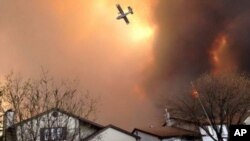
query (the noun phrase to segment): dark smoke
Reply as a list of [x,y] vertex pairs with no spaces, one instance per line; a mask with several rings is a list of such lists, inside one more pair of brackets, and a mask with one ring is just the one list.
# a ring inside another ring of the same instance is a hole
[[250,0],[209,0],[205,1],[199,0],[160,0],[155,11],[155,20],[158,26],[158,31],[154,46],[155,65],[149,80],[147,81],[146,87],[151,95],[153,94],[162,95],[167,95],[179,93],[186,87],[190,87],[190,81],[192,81],[205,72],[211,72],[213,68],[213,64],[211,62],[211,57],[210,53],[213,43],[218,35],[222,33],[226,34],[228,37],[228,49],[227,51],[230,56],[236,63],[237,69],[241,71],[250,72],[250,63],[248,59],[250,54]]

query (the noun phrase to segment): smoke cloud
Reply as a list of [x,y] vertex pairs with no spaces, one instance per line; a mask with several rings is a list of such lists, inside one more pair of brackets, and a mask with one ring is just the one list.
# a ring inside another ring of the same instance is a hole
[[[98,110],[96,114],[97,123],[105,124],[114,124],[126,129],[131,129],[139,125],[144,124],[149,125],[155,115],[151,102],[142,95],[142,89],[138,86],[141,81],[143,76],[142,74],[145,62],[152,44],[144,35],[144,26],[148,31],[148,37],[152,31],[148,27],[151,7],[150,2],[153,0],[146,0],[144,4],[133,0],[70,0],[44,0],[28,1],[22,0],[16,1],[14,0],[0,1],[0,77],[7,74],[12,70],[25,78],[39,75],[41,70],[41,66],[57,79],[75,79],[79,80],[79,86],[82,91],[88,90],[93,97],[99,97]],[[135,10],[135,15],[127,15],[132,24],[127,25],[121,20],[115,20],[118,15],[118,11],[115,5],[119,2],[125,11],[127,11],[127,6],[131,6]]]
[[[194,0],[146,0],[142,1],[130,0],[87,0],[61,0],[19,1],[9,0],[0,2],[0,76],[6,74],[12,70],[28,76],[39,74],[42,66],[54,76],[61,78],[76,78],[81,81],[79,85],[83,90],[88,89],[91,94],[101,98],[97,120],[104,124],[112,123],[127,129],[131,129],[142,125],[147,126],[153,124],[162,117],[152,103],[160,103],[155,97],[168,96],[176,93],[180,94],[183,89],[190,86],[190,82],[205,72],[217,72],[231,70],[250,71],[250,65],[248,58],[250,51],[250,4],[250,0],[212,0],[208,1]],[[115,19],[118,12],[115,6],[118,1],[123,7],[130,6],[134,9],[135,15],[128,15],[131,22],[129,26]]]
[[236,70],[250,72],[250,63],[248,57],[250,53],[250,8],[249,10],[250,1],[246,0],[234,1],[236,0],[213,0],[209,1],[189,0],[159,0],[155,10],[155,22],[157,23],[158,29],[154,45],[154,55],[155,63],[151,72],[148,81],[144,84],[151,96],[155,97],[164,95],[168,97],[172,94],[180,94],[185,88],[190,86],[190,81],[194,80],[205,72],[219,72]]

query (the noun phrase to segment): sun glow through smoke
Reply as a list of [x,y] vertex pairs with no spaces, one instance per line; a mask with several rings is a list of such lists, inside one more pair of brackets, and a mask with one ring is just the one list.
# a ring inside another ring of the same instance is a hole
[[132,25],[131,32],[131,36],[134,41],[138,41],[145,40],[151,38],[152,38],[152,37],[154,34],[154,28],[148,25],[146,25],[142,23],[134,23],[136,24]]
[[[152,42],[153,37],[155,32],[156,26],[153,22],[152,17],[152,11],[154,4],[155,6],[155,1],[149,0],[145,0],[148,2],[143,2],[143,3],[130,0],[122,0],[118,2],[126,13],[128,11],[127,6],[131,6],[133,10],[134,14],[129,14],[128,17],[130,24],[126,25],[124,21],[122,19],[118,21],[116,21],[115,25],[121,26],[124,31],[123,33],[126,34],[125,40],[129,40],[138,45],[138,43],[148,43]],[[115,7],[115,15],[116,13],[118,17],[118,11]],[[112,4],[115,5],[115,3]]]
[[[1,23],[4,35],[0,34],[1,55],[1,74],[8,73],[9,64],[13,64],[15,72],[32,74],[37,71],[42,65],[56,77],[78,78],[84,81],[78,84],[90,90],[91,94],[103,97],[103,102],[102,111],[96,116],[101,116],[103,121],[107,119],[112,120],[113,124],[121,123],[126,127],[130,126],[127,123],[132,120],[145,115],[137,115],[136,109],[132,110],[135,107],[148,109],[144,107],[150,104],[146,100],[147,98],[141,85],[145,76],[144,70],[152,63],[153,57],[152,52],[155,27],[154,20],[152,20],[153,8],[156,0],[146,0],[142,1],[130,0],[93,0],[89,1],[85,0],[42,0],[38,1],[32,1],[27,4],[21,1],[16,3],[7,1],[0,5],[3,11],[8,8],[7,12],[0,12],[2,16]],[[134,15],[127,15],[130,22],[128,25],[122,20],[117,20],[118,12],[116,5],[118,2],[126,13],[129,5],[134,11]],[[114,117],[110,117],[114,111],[124,118]],[[14,17],[12,22],[8,17]],[[152,111],[144,111],[144,113],[149,113]],[[126,101],[131,101],[128,106]],[[13,3],[18,8],[13,7]],[[9,33],[5,35],[5,30]]]

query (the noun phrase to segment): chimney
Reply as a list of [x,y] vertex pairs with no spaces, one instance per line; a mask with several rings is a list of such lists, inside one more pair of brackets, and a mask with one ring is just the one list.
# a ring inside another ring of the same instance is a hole
[[6,111],[4,115],[4,128],[6,129],[13,125],[14,123],[14,111],[11,109],[10,109]]

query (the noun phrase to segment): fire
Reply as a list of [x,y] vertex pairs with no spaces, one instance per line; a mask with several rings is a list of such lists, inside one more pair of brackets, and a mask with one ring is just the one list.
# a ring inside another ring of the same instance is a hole
[[221,64],[221,56],[223,52],[223,49],[226,47],[227,43],[227,39],[226,35],[219,35],[214,42],[213,48],[214,46],[214,52],[213,50],[212,54],[214,65],[214,67],[219,67]]
[[199,96],[199,94],[197,90],[195,89],[193,89],[192,92],[192,97],[194,98],[198,98]]
[[191,96],[196,99],[197,98],[199,98],[199,94],[193,83],[191,82],[192,89]]
[[212,47],[211,56],[211,60],[213,67],[212,73],[213,72],[215,74],[222,72],[235,70],[236,68],[233,61],[231,56],[228,54],[227,49],[229,43],[228,42],[228,38],[226,34],[222,33],[217,36],[217,37],[214,41]]

